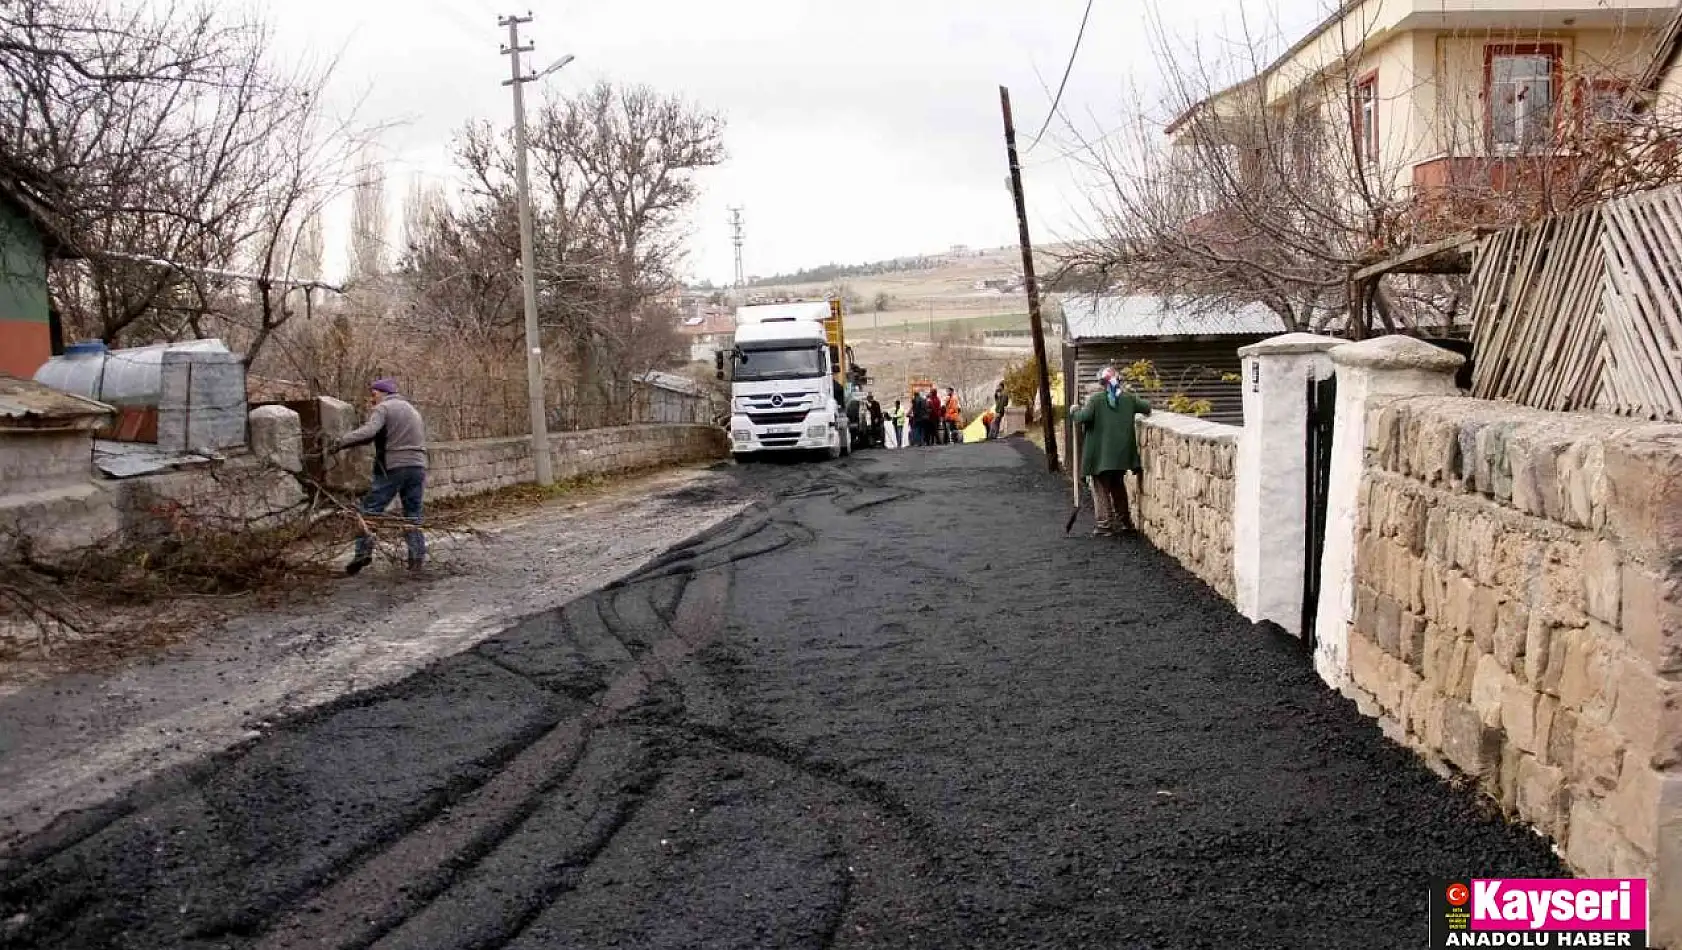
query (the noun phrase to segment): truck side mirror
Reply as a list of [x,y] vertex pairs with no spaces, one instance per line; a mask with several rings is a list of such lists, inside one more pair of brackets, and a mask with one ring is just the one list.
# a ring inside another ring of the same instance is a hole
[[831,371],[833,372],[838,371],[841,365],[841,352],[838,346],[834,344],[829,344],[828,349]]
[[715,361],[716,379],[721,380],[725,379],[724,364],[724,352],[718,349],[715,353]]

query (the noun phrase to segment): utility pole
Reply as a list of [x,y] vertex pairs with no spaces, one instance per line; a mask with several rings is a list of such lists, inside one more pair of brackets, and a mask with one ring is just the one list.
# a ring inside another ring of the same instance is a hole
[[536,296],[533,224],[529,191],[523,85],[535,77],[523,74],[520,54],[534,50],[534,44],[520,45],[518,30],[520,25],[532,21],[529,11],[526,16],[499,17],[499,25],[508,28],[510,38],[501,51],[511,57],[511,78],[502,84],[512,87],[513,99],[519,222],[522,264],[525,328],[527,350],[531,437],[531,447],[537,484],[546,486],[553,483],[553,472],[547,433],[545,386]]
[[1049,471],[1056,474],[1060,469],[1052,407],[1049,376],[1038,287],[1035,273],[1009,93],[1007,87],[1001,85],[999,89],[1010,175],[1010,184],[1016,211],[1026,290],[1028,295],[1031,330],[1039,381],[1039,399],[1043,412],[1044,438]]

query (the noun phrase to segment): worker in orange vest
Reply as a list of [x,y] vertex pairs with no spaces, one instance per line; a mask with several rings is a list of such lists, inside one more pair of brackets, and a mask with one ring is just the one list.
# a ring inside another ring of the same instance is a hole
[[961,441],[959,423],[961,415],[961,408],[953,388],[948,388],[944,408],[944,419],[946,442],[956,443]]

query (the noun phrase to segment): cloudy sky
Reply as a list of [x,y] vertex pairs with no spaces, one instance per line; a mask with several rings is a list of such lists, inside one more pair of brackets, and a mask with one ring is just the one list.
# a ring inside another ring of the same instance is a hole
[[[604,78],[676,92],[725,116],[728,161],[702,176],[703,197],[691,221],[691,275],[726,284],[733,273],[727,208],[744,207],[747,272],[764,275],[833,261],[847,263],[942,250],[956,242],[978,247],[1015,243],[1015,223],[1008,193],[997,86],[1009,85],[1024,147],[1044,121],[1079,25],[1086,0],[521,0],[509,10],[490,0],[249,0],[275,27],[283,50],[293,56],[342,56],[336,82],[337,105],[371,122],[401,121],[383,136],[394,206],[412,178],[446,179],[450,133],[472,118],[509,121],[508,58],[499,55],[498,13],[535,13],[523,36],[537,43],[537,66],[571,52],[578,60],[542,84],[560,92]],[[1088,135],[1118,126],[1135,95],[1160,96],[1161,81],[1147,20],[1153,16],[1179,45],[1213,51],[1253,30],[1298,34],[1321,15],[1323,0],[1096,0],[1061,110]],[[1090,204],[1079,162],[1060,157],[1073,139],[1058,122],[1023,163],[1036,242],[1077,236]],[[330,258],[342,259],[344,221],[329,221]]]

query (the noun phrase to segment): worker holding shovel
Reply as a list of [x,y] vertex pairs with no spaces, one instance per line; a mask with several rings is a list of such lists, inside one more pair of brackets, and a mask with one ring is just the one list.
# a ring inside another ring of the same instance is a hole
[[1082,405],[1071,412],[1070,417],[1080,436],[1080,475],[1089,479],[1092,492],[1097,536],[1126,535],[1136,533],[1125,484],[1125,473],[1131,470],[1142,483],[1142,465],[1137,445],[1136,416],[1151,414],[1150,402],[1123,388],[1121,376],[1112,365],[1099,372],[1100,392],[1092,394]]

